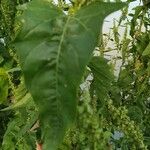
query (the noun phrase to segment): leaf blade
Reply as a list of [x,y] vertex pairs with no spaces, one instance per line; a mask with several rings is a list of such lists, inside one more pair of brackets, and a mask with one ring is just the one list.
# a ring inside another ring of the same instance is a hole
[[[92,52],[95,48],[102,25],[104,17],[108,14],[122,7],[124,5],[119,3],[117,7],[114,3],[112,9],[104,10],[109,4],[97,2],[89,5],[80,10],[73,16],[67,16],[57,8],[51,4],[45,1],[36,0],[31,2],[27,9],[22,18],[23,22],[23,28],[17,37],[14,43],[16,48],[17,48],[24,74],[26,83],[26,85],[39,109],[40,113],[40,117],[42,132],[42,137],[44,142],[43,149],[46,150],[48,149],[53,150],[57,149],[58,145],[62,140],[66,130],[70,127],[75,120],[76,114],[76,107],[77,89],[80,83],[81,78],[84,72],[86,66],[91,58]],[[41,12],[40,16],[37,16],[37,10]],[[91,15],[91,10],[93,11],[93,15]],[[102,17],[99,20],[98,17]],[[97,14],[98,10],[100,12]],[[47,14],[42,14],[44,12]],[[43,16],[43,18],[41,14],[45,15]]]

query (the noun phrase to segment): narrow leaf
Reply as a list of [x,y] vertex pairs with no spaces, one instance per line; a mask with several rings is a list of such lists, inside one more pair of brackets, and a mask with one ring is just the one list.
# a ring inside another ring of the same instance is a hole
[[150,42],[144,51],[142,55],[145,56],[150,56]]
[[8,76],[6,72],[3,68],[0,68],[0,104],[5,103],[7,103],[8,92],[9,84],[8,80]]
[[0,110],[1,111],[6,111],[14,109],[17,109],[24,106],[28,101],[32,100],[32,98],[30,94],[28,92],[21,100],[15,103],[10,106]]

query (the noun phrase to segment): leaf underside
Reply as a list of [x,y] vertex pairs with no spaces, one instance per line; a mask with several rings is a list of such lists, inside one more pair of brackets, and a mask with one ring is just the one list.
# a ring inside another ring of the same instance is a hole
[[27,8],[19,19],[22,23],[22,29],[18,34],[14,42],[14,46],[16,47],[24,75],[26,85],[34,100],[39,109],[41,126],[42,131],[43,147],[44,150],[53,150],[57,149],[63,138],[66,130],[72,125],[75,120],[76,114],[76,109],[77,89],[86,66],[90,59],[93,51],[98,41],[98,38],[101,31],[103,20],[108,14],[121,8],[125,4],[119,3],[110,3],[94,2],[89,5],[82,8],[73,15],[65,15],[59,8],[46,1],[34,0],[27,5]]

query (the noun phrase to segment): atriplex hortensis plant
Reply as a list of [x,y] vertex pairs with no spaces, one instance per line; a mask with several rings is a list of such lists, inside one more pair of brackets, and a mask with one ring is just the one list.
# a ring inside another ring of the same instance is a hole
[[19,18],[22,24],[21,30],[18,34],[14,42],[24,75],[27,88],[31,94],[35,103],[38,107],[42,141],[44,150],[52,149],[57,149],[63,138],[67,129],[71,127],[74,122],[76,117],[77,97],[77,90],[86,67],[92,56],[92,52],[98,43],[98,38],[101,31],[103,21],[106,16],[125,5],[122,3],[113,3],[93,2],[77,10],[73,13],[66,14],[53,4],[47,1],[36,0],[27,4],[27,8]]
[[[107,15],[123,6],[121,3],[108,3],[88,1],[71,1],[72,5],[67,5],[61,0],[57,6],[47,1],[33,0],[33,1],[18,7],[20,11],[16,11],[15,7],[9,6],[18,5],[27,1],[14,1],[14,5],[7,5],[11,2],[2,0],[4,6],[1,10],[3,15],[2,20],[3,37],[5,37],[5,41],[10,55],[9,58],[11,66],[8,70],[5,60],[1,65],[6,68],[2,70],[6,80],[11,84],[9,91],[9,99],[12,104],[15,98],[15,104],[5,109],[9,111],[11,109],[15,110],[15,114],[13,120],[9,123],[8,128],[3,139],[3,150],[12,149],[26,150],[35,149],[35,141],[43,144],[43,149],[57,149],[63,138],[66,131],[67,133],[63,145],[58,149],[89,149],[93,150],[106,149],[113,149],[112,145],[115,143],[116,147],[121,145],[121,148],[132,149],[146,149],[143,140],[143,136],[138,125],[136,126],[134,121],[130,120],[127,113],[127,109],[122,106],[122,102],[128,107],[132,102],[125,104],[125,98],[127,87],[125,83],[121,71],[118,82],[120,90],[112,83],[113,77],[105,59],[93,56],[93,50],[98,44],[100,34],[103,20]],[[11,51],[9,47],[9,42],[13,39],[16,29],[18,34],[13,43],[19,59],[25,79],[25,83],[28,91],[25,89],[23,78],[19,79],[21,75],[15,51]],[[82,77],[83,82],[87,76],[92,73],[93,78],[90,82],[90,88],[78,90]],[[112,139],[112,132],[118,130],[125,134],[124,138],[118,143]],[[117,43],[118,47],[124,49],[128,43],[128,39],[125,36],[124,43]],[[15,15],[20,17],[14,27],[14,18],[10,15],[10,11]],[[77,128],[72,129],[72,125],[75,121],[76,115],[76,105],[78,105],[76,124]],[[137,12],[132,21],[132,30],[136,20]],[[8,21],[11,26],[6,26]],[[73,131],[67,131],[70,127]],[[133,39],[134,32],[131,32]],[[123,58],[124,60],[124,52],[122,52]],[[8,82],[6,82],[6,87],[8,87]],[[133,113],[131,110],[131,120]],[[8,88],[3,89],[7,92]],[[114,105],[110,99],[113,99]],[[101,139],[101,144],[98,143]]]

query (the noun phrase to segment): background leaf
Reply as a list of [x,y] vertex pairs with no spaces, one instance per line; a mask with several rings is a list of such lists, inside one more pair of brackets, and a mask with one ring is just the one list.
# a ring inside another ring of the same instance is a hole
[[149,56],[150,54],[150,42],[144,51],[142,55],[145,56]]
[[90,68],[92,72],[94,77],[93,81],[91,85],[95,90],[95,91],[99,98],[102,103],[104,103],[104,100],[107,96],[108,98],[109,89],[110,91],[112,83],[114,79],[114,77],[112,73],[111,73],[109,65],[107,64],[107,60],[102,57],[94,56],[96,57],[93,57],[89,65]]
[[8,77],[6,71],[2,68],[0,68],[0,104],[5,103],[6,103],[8,95],[8,90],[9,86]]

